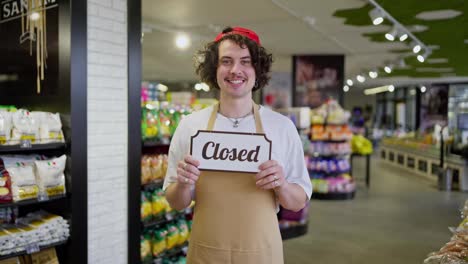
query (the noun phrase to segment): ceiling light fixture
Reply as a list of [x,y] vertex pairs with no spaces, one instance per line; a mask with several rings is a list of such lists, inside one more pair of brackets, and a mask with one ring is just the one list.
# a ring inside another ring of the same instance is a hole
[[399,34],[399,40],[402,42],[406,40],[407,38],[408,40],[408,34],[403,32],[400,36]]
[[[399,41],[406,41],[409,39],[411,44],[411,48],[415,54],[419,53],[421,50],[425,50],[427,54],[423,59],[426,60],[431,53],[431,49],[427,46],[421,41],[410,31],[403,25],[400,23],[378,4],[376,0],[366,0],[373,6],[372,10],[376,9],[376,10],[380,11],[383,19],[389,22],[393,27],[391,31],[385,34],[385,38],[390,41],[394,41],[398,38]],[[386,68],[385,72],[391,73],[391,68]],[[423,57],[419,57],[418,60],[422,58]],[[371,12],[376,12],[375,10]]]
[[377,8],[372,9],[369,13],[369,15],[372,21],[373,25],[377,25],[381,24],[384,20],[383,13],[380,9],[376,7]]
[[418,55],[417,58],[418,61],[422,63],[425,61],[425,57],[422,55]]
[[385,72],[389,74],[392,72],[392,66],[385,66],[384,69]]
[[366,89],[364,90],[364,94],[367,95],[371,95],[379,93],[386,92],[389,90],[389,86],[381,86],[379,87],[372,88]]
[[348,85],[344,85],[343,90],[344,92],[348,92],[350,88]]
[[417,54],[418,53],[420,52],[422,48],[420,44],[416,42],[412,42],[411,45],[413,53]]
[[185,34],[178,34],[176,37],[175,41],[176,45],[179,49],[187,49],[190,45],[191,41],[189,37]]
[[397,33],[398,33],[396,28],[394,27],[391,31],[385,34],[385,38],[390,41],[394,41],[397,35]]
[[365,82],[366,79],[365,78],[363,75],[357,75],[356,77],[357,81],[361,83]]
[[395,88],[395,86],[393,85],[389,85],[388,88],[389,93],[390,92],[394,92]]
[[370,78],[374,79],[378,77],[378,75],[377,71],[369,71],[369,74],[368,74]]
[[421,86],[420,89],[421,93],[425,93],[427,89],[426,88],[425,86]]
[[353,85],[353,81],[350,79],[349,78],[346,82],[348,86],[352,86]]

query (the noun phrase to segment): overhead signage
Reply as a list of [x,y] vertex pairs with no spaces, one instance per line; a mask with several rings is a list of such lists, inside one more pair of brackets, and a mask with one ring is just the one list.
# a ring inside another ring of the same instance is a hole
[[[4,23],[19,18],[25,14],[28,14],[29,9],[28,6],[28,0],[4,0],[0,2],[0,23]],[[35,1],[32,1],[31,9],[48,9],[53,8],[58,6],[58,0],[39,0],[39,5],[35,7]]]
[[265,134],[253,133],[239,133],[216,131],[199,130],[196,135],[191,137],[191,146],[190,153],[192,157],[200,162],[199,170],[205,170],[255,173],[259,171],[258,167],[263,163],[271,159],[271,141],[267,138]]

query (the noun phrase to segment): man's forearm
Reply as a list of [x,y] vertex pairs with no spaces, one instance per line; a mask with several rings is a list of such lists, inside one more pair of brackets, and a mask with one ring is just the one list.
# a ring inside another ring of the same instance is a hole
[[302,187],[297,184],[291,183],[287,183],[275,190],[281,206],[286,209],[297,212],[298,211],[305,207],[307,196],[305,192]]
[[189,206],[192,200],[191,190],[190,185],[183,184],[179,183],[173,183],[167,187],[166,192],[166,198],[172,208],[176,210],[182,210]]

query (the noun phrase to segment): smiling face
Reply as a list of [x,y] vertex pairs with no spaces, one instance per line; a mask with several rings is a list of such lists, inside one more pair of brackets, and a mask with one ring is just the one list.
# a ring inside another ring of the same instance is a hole
[[217,70],[217,82],[220,89],[222,98],[241,99],[245,98],[249,100],[251,99],[253,86],[254,86],[256,77],[255,70],[252,64],[252,60],[248,47],[243,48],[231,40],[223,40],[219,46],[219,58]]

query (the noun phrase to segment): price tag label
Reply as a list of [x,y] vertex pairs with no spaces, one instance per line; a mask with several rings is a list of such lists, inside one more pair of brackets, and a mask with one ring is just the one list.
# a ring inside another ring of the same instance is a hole
[[27,254],[32,254],[40,251],[40,248],[38,244],[37,243],[34,243],[30,244],[26,246],[26,250]]

